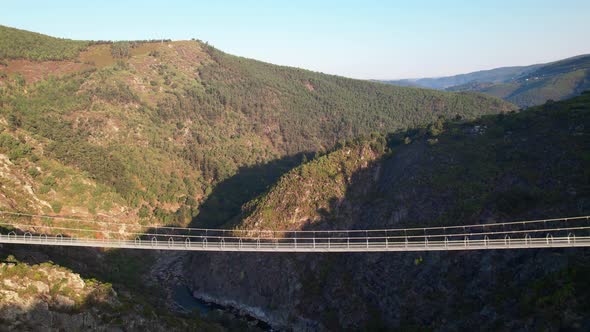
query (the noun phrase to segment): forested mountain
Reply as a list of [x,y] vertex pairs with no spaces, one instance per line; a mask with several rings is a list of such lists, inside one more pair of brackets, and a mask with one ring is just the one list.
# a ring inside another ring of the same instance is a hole
[[[226,224],[240,217],[242,205],[263,192],[283,174],[303,161],[320,156],[349,140],[374,132],[382,134],[452,118],[472,119],[485,114],[495,114],[515,110],[514,105],[479,93],[457,93],[398,87],[322,74],[294,68],[276,66],[227,54],[201,41],[72,41],[0,26],[0,206],[2,210],[106,220],[112,223],[189,224],[213,227]],[[93,326],[118,327],[129,319],[150,325],[152,330],[185,329],[189,326],[217,330],[224,325],[206,323],[193,317],[169,317],[163,298],[170,297],[167,286],[150,286],[158,272],[160,261],[176,257],[127,251],[68,249],[4,246],[0,250],[3,257],[13,254],[26,263],[13,263],[0,269],[1,278],[16,278],[13,284],[6,286],[14,301],[0,302],[9,314],[7,328],[17,330],[32,326],[61,329],[85,329]],[[20,285],[41,272],[74,277],[52,265],[39,265],[51,260],[89,278],[76,282],[75,287],[42,279],[36,289]],[[86,227],[74,221],[39,218],[39,223],[78,228]],[[85,294],[94,289],[110,289],[109,282],[116,293]],[[107,226],[125,235],[126,225]],[[43,292],[45,283],[51,287],[50,297]],[[20,265],[15,276],[11,270],[14,264]],[[162,324],[147,323],[154,320],[164,320]],[[105,305],[104,311],[91,309]],[[71,289],[82,289],[77,296]]]
[[590,55],[583,55],[545,64],[520,67],[507,67],[442,78],[428,78],[413,80],[386,81],[386,83],[404,86],[408,85],[455,91],[476,91],[502,98],[521,107],[528,107],[541,104],[549,100],[560,100],[574,96],[590,88]]
[[[302,155],[325,151],[341,141],[372,132],[386,132],[436,121],[440,117],[458,117],[468,118],[512,110],[511,104],[479,94],[442,92],[390,86],[272,65],[226,54],[200,41],[81,42],[59,39],[0,26],[0,113],[2,130],[0,143],[8,173],[0,203],[5,209],[36,212],[86,215],[113,215],[127,219],[151,219],[166,223],[186,223],[199,214],[201,203],[208,198],[210,224],[222,222],[227,213],[225,206],[233,203],[236,213],[243,202],[265,188],[266,184],[284,171],[300,162]],[[222,198],[210,196],[218,184],[233,177],[241,170],[247,175],[240,189],[232,188]]]
[[[553,102],[516,113],[485,116],[474,121],[442,121],[410,130],[349,141],[330,153],[300,165],[284,175],[265,193],[243,206],[241,218],[234,220],[234,227],[248,229],[322,230],[327,229],[374,229],[487,223],[590,214],[590,91],[578,97],[561,102]],[[187,271],[195,295],[235,303],[246,310],[263,312],[266,318],[277,326],[293,326],[302,330],[379,330],[531,330],[584,329],[590,325],[587,313],[590,284],[590,263],[584,250],[541,250],[426,253],[257,255],[253,254],[197,254]]]
[[[366,228],[490,222],[560,215],[588,214],[590,204],[589,123],[590,94],[521,111],[513,104],[483,93],[438,91],[355,80],[231,56],[201,41],[72,41],[0,26],[0,210],[125,222],[261,229],[299,229]],[[188,280],[194,295],[245,310],[277,326],[319,330],[439,327],[451,323],[451,329],[545,329],[559,319],[563,328],[590,325],[585,315],[590,265],[585,256],[563,251],[416,254],[318,255],[190,254],[159,266],[162,257],[144,252],[46,249],[6,246],[0,248],[1,255],[13,254],[28,263],[19,265],[11,256],[0,268],[0,275],[9,281],[0,288],[13,296],[0,302],[12,329],[47,325],[48,317],[74,329],[90,328],[86,321],[105,328],[118,327],[123,320],[139,321],[138,329],[221,329],[223,324],[208,323],[193,316],[171,317],[157,304],[169,289],[149,286],[155,273],[175,271],[177,280]],[[501,96],[526,105],[540,101],[535,92],[563,81],[570,82],[553,100],[580,92],[588,70],[582,57],[546,66],[506,69],[475,75],[495,83],[519,74],[518,89]],[[516,261],[522,267],[517,277],[510,268]],[[526,311],[532,305],[543,306],[543,312]],[[51,260],[72,270],[43,263]],[[35,283],[35,288],[20,287],[18,283]],[[70,219],[65,225],[83,227]],[[23,310],[22,302],[37,304]]]
[[453,87],[475,82],[501,83],[504,82],[509,81],[534,70],[542,65],[532,65],[530,66],[522,66],[504,67],[487,70],[478,71],[470,73],[444,77],[443,77],[408,79],[394,80],[384,80],[385,83],[401,86],[408,86],[421,87],[442,90]]

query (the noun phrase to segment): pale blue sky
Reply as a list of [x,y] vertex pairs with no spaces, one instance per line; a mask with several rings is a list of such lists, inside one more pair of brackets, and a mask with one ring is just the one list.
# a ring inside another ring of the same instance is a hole
[[449,75],[509,65],[522,65],[549,61],[590,52],[590,0],[505,0],[437,1],[433,0],[399,1],[324,1],[320,0],[264,1],[128,0],[108,1],[54,0],[50,1],[0,0],[0,24],[67,38],[108,40],[167,38],[174,40],[196,38],[207,41],[226,52],[269,62],[351,77],[382,79]]

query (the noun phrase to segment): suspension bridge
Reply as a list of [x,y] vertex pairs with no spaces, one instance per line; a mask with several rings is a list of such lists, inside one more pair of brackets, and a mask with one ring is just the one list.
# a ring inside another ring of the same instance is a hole
[[[0,243],[32,245],[116,248],[160,250],[252,252],[376,252],[477,250],[545,248],[590,247],[590,216],[584,216],[508,222],[434,227],[357,230],[300,230],[294,231],[223,229],[214,229],[121,223],[63,217],[38,215],[15,212],[0,211]],[[75,223],[76,227],[59,226],[60,223],[70,224]]]

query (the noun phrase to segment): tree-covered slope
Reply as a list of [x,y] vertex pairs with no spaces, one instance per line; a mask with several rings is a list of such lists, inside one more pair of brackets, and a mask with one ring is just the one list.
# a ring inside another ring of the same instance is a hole
[[428,78],[413,80],[385,81],[388,83],[403,86],[407,85],[440,89],[451,91],[476,91],[501,98],[522,107],[529,107],[542,104],[548,100],[561,100],[575,96],[590,88],[590,55],[582,55],[550,63],[520,67],[507,67],[447,77],[435,78]]
[[55,38],[40,34],[8,27],[0,25],[0,59],[26,59],[38,61],[57,60],[73,59],[79,55],[80,51],[84,49],[88,46],[89,42],[83,41],[77,41],[66,39]]
[[[242,219],[237,227],[251,229],[371,229],[487,223],[590,214],[590,93],[569,100],[551,103],[516,113],[484,117],[474,121],[440,122],[423,128],[349,142],[339,149],[301,165],[286,174],[264,194],[244,206]],[[196,255],[189,269],[195,295],[224,300],[230,296],[240,307],[260,309],[277,324],[314,329],[373,329],[380,328],[406,330],[418,326],[433,330],[498,329],[539,330],[586,326],[590,323],[585,315],[590,299],[588,288],[590,265],[583,252],[563,250],[537,250],[533,251],[499,251],[452,253],[401,253],[332,255],[277,255],[261,257],[257,255]],[[205,275],[216,275],[215,280],[206,280]]]
[[[499,116],[487,116],[477,120],[433,124],[426,128],[360,141],[350,142],[344,147],[298,167],[283,176],[269,192],[244,207],[247,217],[244,221],[245,226],[255,224],[260,227],[277,222],[276,228],[303,227],[309,221],[325,220],[327,211],[333,219],[349,224],[350,215],[338,213],[340,205],[376,205],[380,208],[372,208],[370,226],[383,227],[391,221],[389,217],[400,206],[410,205],[403,199],[405,188],[430,194],[435,192],[447,199],[443,208],[437,210],[437,219],[422,222],[436,225],[456,222],[477,223],[484,212],[500,219],[532,216],[536,208],[560,207],[563,214],[582,214],[590,206],[586,206],[590,193],[590,180],[588,152],[590,145],[587,128],[590,120],[590,93],[564,102],[553,102],[537,108]],[[353,200],[346,196],[358,191],[353,185],[359,185],[364,193]],[[419,214],[420,200],[411,204]],[[372,182],[373,193],[368,196],[365,192]],[[573,195],[562,195],[569,190]],[[367,171],[371,166],[374,172]]]
[[542,65],[532,65],[528,66],[522,66],[504,67],[487,70],[478,71],[470,73],[444,77],[411,79],[393,80],[382,81],[389,84],[403,86],[412,86],[443,90],[449,88],[475,82],[501,83],[512,80],[532,71],[541,66]]
[[[5,54],[0,69],[0,125],[7,142],[3,152],[9,155],[19,155],[20,161],[13,166],[17,178],[45,203],[19,206],[17,192],[6,190],[6,208],[49,213],[62,210],[69,213],[118,215],[128,218],[151,218],[163,222],[187,222],[200,213],[200,205],[207,199],[217,212],[227,210],[226,201],[236,208],[262,190],[284,170],[299,161],[297,154],[325,151],[341,141],[372,132],[386,132],[430,122],[442,117],[473,118],[480,115],[510,111],[513,106],[498,99],[472,93],[455,93],[396,87],[316,73],[299,69],[276,66],[226,54],[198,41],[128,42],[90,44],[76,56],[67,56],[68,60],[50,62],[15,60]],[[43,39],[26,47],[28,52],[43,52],[64,41],[35,34],[4,28],[8,45],[22,39]],[[255,172],[246,181],[250,190],[214,190],[219,183],[232,178],[242,170],[260,168],[267,164],[263,175]],[[57,168],[72,170],[84,185],[65,179]],[[64,188],[74,186],[80,200],[66,202]],[[111,205],[105,203],[106,197],[116,197]],[[40,67],[47,75],[34,75]],[[83,60],[83,67],[71,67]],[[24,56],[37,61],[44,58]]]
[[541,104],[548,100],[560,100],[574,96],[579,94],[590,87],[590,55],[570,61],[565,61],[543,67],[519,78],[519,79],[496,84],[490,83],[471,83],[464,85],[454,87],[447,89],[450,91],[476,91],[499,97],[511,102],[522,107],[528,107]]

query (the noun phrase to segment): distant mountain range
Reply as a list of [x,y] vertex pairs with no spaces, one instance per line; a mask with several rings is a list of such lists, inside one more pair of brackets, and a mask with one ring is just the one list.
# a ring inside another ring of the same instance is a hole
[[590,55],[582,55],[554,62],[525,66],[505,67],[446,77],[394,80],[382,81],[386,83],[401,86],[410,86],[452,91],[471,91],[480,92],[502,98],[521,107],[528,107],[541,104],[549,100],[560,100],[578,95],[585,90],[590,89]]

